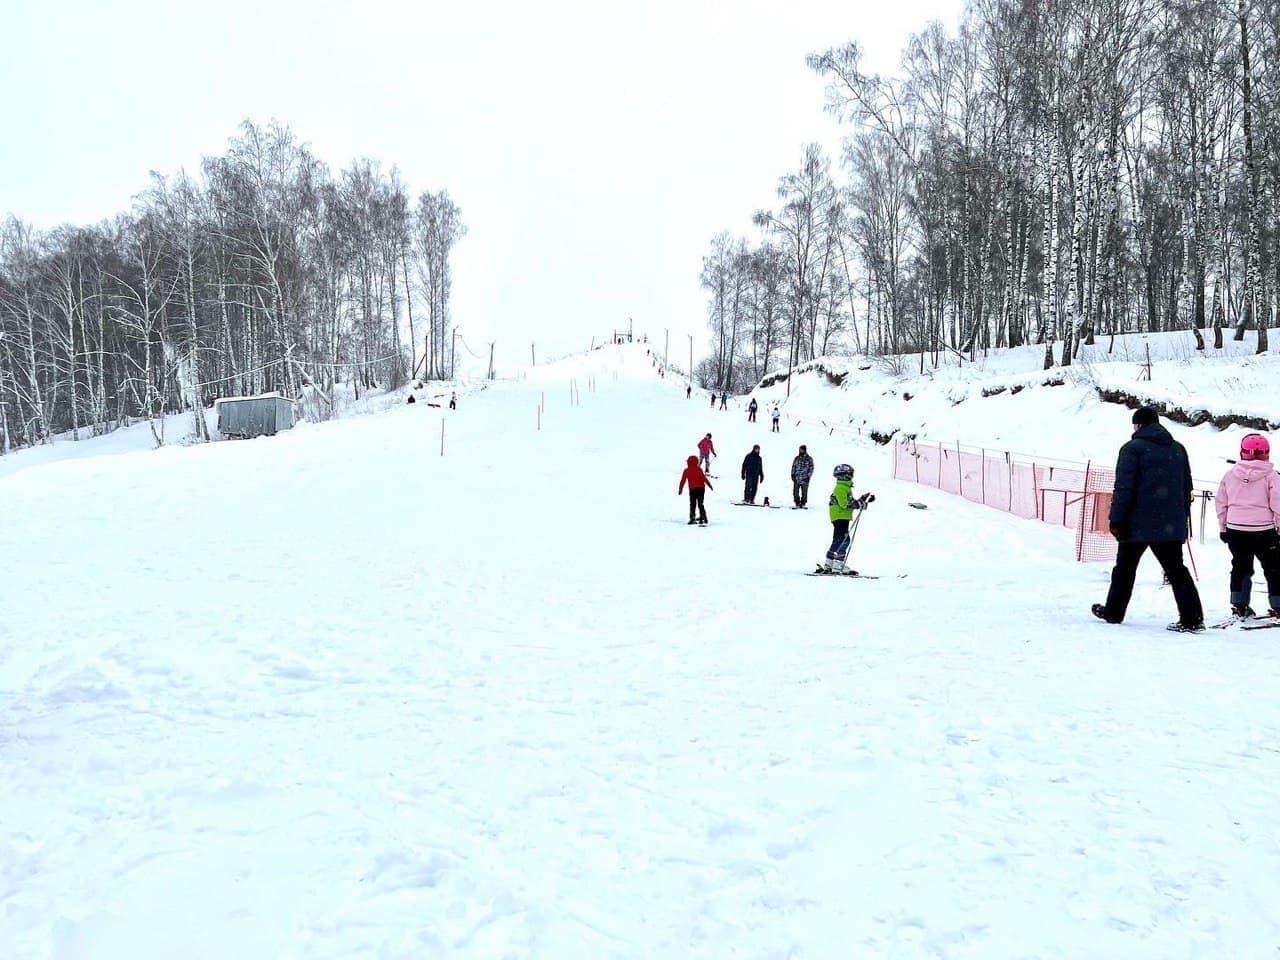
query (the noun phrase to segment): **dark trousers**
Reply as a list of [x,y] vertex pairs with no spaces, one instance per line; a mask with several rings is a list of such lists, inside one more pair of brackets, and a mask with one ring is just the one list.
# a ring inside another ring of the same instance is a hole
[[832,543],[826,555],[826,559],[844,561],[847,557],[850,547],[850,538],[849,533],[850,521],[846,519],[832,520],[833,532]]
[[1259,563],[1267,583],[1270,608],[1280,610],[1280,534],[1273,530],[1259,532],[1230,530],[1228,534],[1228,545],[1232,558],[1230,582],[1230,602],[1234,605],[1247,605],[1250,601],[1255,558]]
[[807,480],[802,481],[793,480],[793,500],[796,506],[806,506],[809,481]]
[[1181,623],[1189,625],[1203,622],[1203,610],[1198,592],[1190,572],[1184,564],[1181,542],[1163,542],[1153,543],[1130,541],[1121,541],[1118,545],[1116,562],[1112,572],[1110,588],[1105,605],[1106,619],[1118,623],[1123,621],[1132,594],[1139,561],[1146,550],[1150,549],[1160,564],[1172,588]]
[[749,422],[756,422],[756,410],[749,410]]
[[757,492],[759,481],[759,477],[749,476],[745,478],[744,497],[744,502],[753,503]]
[[705,488],[698,488],[690,487],[688,491],[689,495],[689,517],[690,521],[698,520],[703,523],[707,523],[707,516],[704,503],[705,493]]
[[780,432],[779,425],[779,420],[772,420],[772,427],[771,432]]

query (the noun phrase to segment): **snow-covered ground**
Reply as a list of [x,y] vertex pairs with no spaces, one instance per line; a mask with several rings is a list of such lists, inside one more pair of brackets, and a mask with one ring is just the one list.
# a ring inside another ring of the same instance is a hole
[[[1103,626],[1086,612],[1104,591],[1103,571],[1071,562],[1071,534],[888,479],[889,451],[812,424],[754,425],[653,374],[641,347],[600,350],[465,397],[455,413],[418,404],[260,439],[45,463],[0,478],[0,954],[7,958],[832,958],[1272,958],[1280,948],[1280,648],[1276,632],[1169,635],[1172,600],[1145,566],[1126,627]],[[833,463],[857,466],[856,487],[878,492],[853,549],[856,566],[887,577],[873,582],[804,577],[830,539],[824,506]],[[736,507],[738,463],[754,441],[763,445],[766,495],[786,505],[790,456],[807,442],[818,466],[810,512]],[[675,487],[684,459],[708,429],[722,454],[708,529],[689,528]],[[1215,544],[1201,552],[1202,589],[1211,612],[1225,606],[1224,562]]]

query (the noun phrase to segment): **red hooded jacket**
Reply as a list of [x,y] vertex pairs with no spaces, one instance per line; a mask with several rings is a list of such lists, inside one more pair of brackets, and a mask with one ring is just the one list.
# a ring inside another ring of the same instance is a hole
[[705,456],[716,453],[712,440],[708,437],[704,437],[698,442],[697,446],[701,454]]
[[697,457],[691,456],[687,460],[687,466],[680,479],[678,493],[683,493],[686,481],[691,490],[706,488],[714,489],[699,466]]

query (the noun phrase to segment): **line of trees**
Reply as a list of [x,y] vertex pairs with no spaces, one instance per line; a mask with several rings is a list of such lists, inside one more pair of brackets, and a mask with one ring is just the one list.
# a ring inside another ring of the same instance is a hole
[[908,41],[897,76],[866,73],[857,43],[813,54],[808,64],[827,80],[827,107],[849,127],[836,178],[817,146],[806,148],[800,169],[780,179],[778,209],[757,213],[758,238],[716,237],[703,264],[715,348],[700,372],[707,385],[741,390],[762,375],[836,348],[876,354],[918,353],[921,368],[948,352],[972,358],[991,347],[1043,344],[1045,366],[1070,364],[1082,345],[1117,332],[1193,330],[1200,348],[1221,348],[1225,329],[1238,341],[1253,329],[1261,353],[1280,304],[1280,0],[971,0],[954,35],[935,22]]
[[375,160],[359,159],[335,176],[285,125],[245,123],[222,155],[204,159],[199,176],[156,174],[128,211],[98,225],[38,231],[10,216],[0,230],[0,450],[44,442],[63,432],[77,440],[146,418],[159,445],[165,413],[192,411],[192,437],[208,439],[202,410],[214,397],[276,391],[295,398],[309,387],[330,398],[335,387],[360,390],[397,387],[410,376],[451,377],[450,255],[465,231],[459,209],[446,192],[420,194],[415,204],[394,168],[386,173]]

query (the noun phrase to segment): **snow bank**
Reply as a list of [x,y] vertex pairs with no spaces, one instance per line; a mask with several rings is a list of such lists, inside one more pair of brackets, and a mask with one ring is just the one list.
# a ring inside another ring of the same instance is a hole
[[[1034,346],[996,352],[971,364],[951,355],[938,370],[906,365],[906,358],[824,358],[796,369],[788,398],[785,377],[752,391],[764,404],[780,403],[792,422],[811,420],[881,441],[896,434],[1072,461],[1112,460],[1119,445],[1129,436],[1128,413],[1123,407],[1101,401],[1100,392],[1109,391],[1183,411],[1189,420],[1239,421],[1221,431],[1172,428],[1191,451],[1197,476],[1215,477],[1238,448],[1238,439],[1265,421],[1280,424],[1280,348],[1255,357],[1253,333],[1242,344],[1228,340],[1224,350],[1197,355],[1191,333],[1117,336],[1113,346],[1103,337],[1071,367],[1042,370],[1043,350]],[[1149,380],[1145,363],[1148,348],[1152,359]]]

